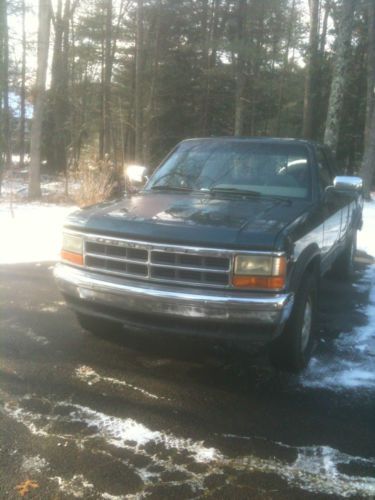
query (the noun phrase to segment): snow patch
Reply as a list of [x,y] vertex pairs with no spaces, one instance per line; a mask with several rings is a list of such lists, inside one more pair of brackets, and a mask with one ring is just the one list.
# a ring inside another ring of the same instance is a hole
[[9,205],[4,203],[0,203],[0,231],[1,235],[0,258],[0,264],[30,263],[32,262],[55,261],[59,259],[62,236],[62,229],[64,221],[67,215],[76,209],[76,207],[38,203],[18,204],[13,206],[13,210],[11,212]]
[[123,380],[119,380],[114,378],[100,375],[90,367],[84,365],[78,367],[75,371],[75,375],[82,381],[87,383],[88,385],[92,385],[97,383],[104,382],[108,383],[112,385],[125,387],[141,393],[147,397],[155,399],[165,399],[162,397],[156,395]]
[[21,469],[26,472],[36,473],[40,473],[48,466],[48,462],[43,458],[38,455],[34,456],[24,457],[21,465]]
[[[115,447],[129,450],[148,459],[151,464],[145,467],[137,467],[133,460],[122,462],[132,468],[143,481],[145,487],[131,498],[140,498],[150,492],[153,486],[163,482],[164,486],[178,484],[173,479],[167,480],[161,476],[166,472],[181,472],[185,475],[182,482],[196,492],[204,491],[206,478],[211,475],[226,474],[227,479],[226,484],[236,480],[236,472],[247,473],[269,473],[276,474],[290,484],[310,492],[330,494],[344,497],[373,498],[375,494],[375,477],[351,475],[341,471],[340,466],[364,466],[364,470],[375,469],[375,458],[363,458],[349,455],[327,446],[294,447],[280,443],[274,443],[275,447],[284,447],[295,451],[296,458],[291,463],[272,457],[263,459],[251,454],[228,458],[218,448],[205,446],[203,442],[177,436],[168,432],[152,430],[131,418],[114,417],[81,405],[60,402],[55,404],[51,414],[45,415],[30,412],[12,405],[5,405],[6,413],[25,425],[35,434],[42,436],[55,436],[72,439],[72,435],[61,436],[53,433],[53,424],[68,424],[74,422],[84,423],[93,432],[88,435],[76,437],[77,446],[84,448],[86,443],[94,439],[97,444],[98,438]],[[87,496],[95,486],[86,481],[82,475],[77,474],[71,480],[65,480],[59,477],[54,478],[63,491],[76,497]],[[195,462],[207,465],[202,471],[192,472],[188,465]],[[105,493],[101,493],[102,498],[114,498]],[[179,456],[184,458],[183,462],[175,459]],[[228,474],[228,470],[232,470],[234,474]],[[237,436],[228,435],[229,439]],[[240,439],[251,439],[246,436]],[[118,460],[115,453],[113,459]]]
[[80,475],[75,475],[70,479],[65,479],[59,476],[51,477],[50,480],[57,482],[59,489],[64,493],[72,496],[76,498],[88,498],[88,494],[94,490],[94,485],[85,479],[83,475],[79,474]]
[[35,342],[45,345],[49,344],[49,340],[46,337],[38,335],[31,329],[28,329],[26,332],[26,336]]

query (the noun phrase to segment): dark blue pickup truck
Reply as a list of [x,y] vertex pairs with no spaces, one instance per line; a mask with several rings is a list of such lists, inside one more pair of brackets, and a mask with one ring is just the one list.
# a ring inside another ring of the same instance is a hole
[[363,203],[361,178],[337,175],[329,152],[325,146],[309,141],[290,139],[231,138],[188,139],[177,145],[141,188],[126,193],[122,199],[104,203],[78,211],[67,219],[63,236],[62,261],[54,268],[57,282],[68,303],[73,307],[82,326],[95,333],[114,327],[141,328],[148,332],[159,331],[245,340],[252,344],[269,345],[270,360],[277,369],[300,372],[307,364],[313,348],[317,317],[318,288],[321,276],[332,268],[341,278],[350,276],[356,245],[357,230],[361,228]]

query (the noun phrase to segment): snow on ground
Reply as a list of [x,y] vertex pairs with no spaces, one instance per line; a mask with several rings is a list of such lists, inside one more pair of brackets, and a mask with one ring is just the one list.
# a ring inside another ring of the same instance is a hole
[[[373,264],[366,271],[358,286],[369,291],[369,299],[368,304],[363,312],[367,317],[367,325],[357,327],[351,332],[341,333],[335,341],[334,354],[320,354],[312,359],[308,368],[299,380],[304,387],[326,388],[330,390],[361,389],[375,389],[375,289],[374,285],[375,279],[375,265]],[[375,239],[374,235],[375,219],[375,201],[365,203],[364,212],[364,222],[363,229],[358,234],[358,248],[375,258]]]
[[60,251],[63,221],[68,214],[77,209],[77,207],[69,206],[35,203],[15,204],[11,210],[9,202],[0,204],[0,232],[1,236],[0,255],[0,264],[10,264],[31,262],[54,261],[58,259]]

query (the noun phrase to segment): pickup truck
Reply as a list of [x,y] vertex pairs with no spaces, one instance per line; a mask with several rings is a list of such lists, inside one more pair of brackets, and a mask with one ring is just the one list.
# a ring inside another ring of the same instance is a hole
[[356,235],[362,224],[362,181],[359,177],[337,176],[329,151],[325,146],[311,141],[291,139],[225,137],[185,140],[178,144],[148,179],[144,167],[138,176],[139,187],[126,191],[123,198],[82,209],[69,216],[64,227],[61,260],[54,272],[59,287],[83,327],[94,333],[104,333],[112,327],[142,329],[152,335],[153,331],[178,334],[190,334],[229,339],[257,346],[268,346],[270,361],[276,369],[297,372],[307,366],[313,350],[317,321],[319,281],[331,269],[341,278],[350,277],[356,246]]

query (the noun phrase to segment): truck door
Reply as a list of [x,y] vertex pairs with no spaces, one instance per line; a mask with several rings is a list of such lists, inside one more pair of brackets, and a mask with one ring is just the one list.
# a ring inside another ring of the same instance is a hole
[[323,239],[322,258],[329,260],[332,255],[332,258],[337,243],[341,236],[341,222],[343,205],[341,200],[337,198],[328,199],[324,195],[326,187],[327,187],[333,184],[334,173],[330,165],[323,148],[319,147],[316,150],[316,157],[318,169],[319,181],[319,185],[322,199],[323,233]]

